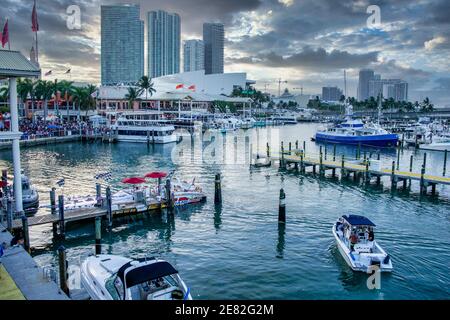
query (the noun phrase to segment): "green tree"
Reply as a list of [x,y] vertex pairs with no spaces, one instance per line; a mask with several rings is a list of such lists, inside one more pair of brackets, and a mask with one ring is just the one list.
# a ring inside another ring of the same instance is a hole
[[48,110],[48,101],[52,98],[54,82],[42,80],[38,80],[37,84],[36,85],[36,97],[44,102],[44,121],[47,122]]
[[148,94],[150,94],[151,97],[156,91],[154,88],[154,84],[151,79],[147,76],[144,76],[139,80],[138,85],[141,90],[141,91],[145,92],[146,98],[146,99],[148,98]]
[[135,101],[139,100],[140,92],[139,94],[139,89],[137,89],[133,87],[129,87],[128,89],[128,93],[125,96],[125,100],[126,98],[129,104],[129,108],[132,109]]

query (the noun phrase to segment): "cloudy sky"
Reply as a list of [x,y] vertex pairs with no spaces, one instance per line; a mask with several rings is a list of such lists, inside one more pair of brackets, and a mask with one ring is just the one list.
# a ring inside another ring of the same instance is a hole
[[[201,38],[203,21],[223,22],[226,27],[226,72],[246,71],[249,78],[257,81],[257,87],[276,93],[278,89],[278,79],[289,81],[284,86],[297,93],[302,87],[307,94],[317,94],[324,85],[336,85],[343,88],[343,70],[347,70],[348,94],[355,97],[358,69],[369,66],[386,78],[402,78],[410,83],[410,99],[414,101],[429,96],[434,103],[440,106],[450,106],[450,0],[379,0],[338,1],[333,0],[123,0],[37,0],[40,28],[39,37],[41,65],[44,71],[52,69],[56,78],[69,78],[64,73],[68,68],[72,69],[72,80],[99,82],[100,74],[100,4],[137,3],[141,5],[141,16],[143,20],[147,11],[160,9],[180,13],[182,24],[182,39]],[[12,49],[19,50],[27,55],[33,43],[33,34],[31,30],[31,13],[33,0],[3,0],[0,9],[0,22],[2,26],[6,18],[10,19],[10,34]],[[81,30],[69,30],[66,25],[66,10],[71,5],[78,5],[81,10]],[[369,5],[377,5],[380,9],[381,24],[367,24],[371,13],[366,13]]]

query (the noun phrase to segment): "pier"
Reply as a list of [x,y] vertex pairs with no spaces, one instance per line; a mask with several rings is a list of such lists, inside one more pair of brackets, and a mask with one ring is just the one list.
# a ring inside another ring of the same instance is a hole
[[271,157],[272,160],[279,160],[281,170],[292,166],[301,173],[306,173],[306,168],[311,167],[314,174],[319,173],[319,176],[325,176],[327,171],[331,170],[332,177],[335,177],[340,170],[341,179],[347,179],[352,176],[355,181],[363,180],[366,184],[370,184],[372,179],[375,179],[377,184],[381,184],[381,177],[389,177],[391,182],[391,187],[393,190],[397,188],[398,183],[402,183],[404,188],[413,181],[418,181],[420,184],[420,194],[427,194],[428,187],[431,187],[431,195],[436,195],[436,185],[450,185],[450,177],[445,177],[446,167],[446,163],[444,163],[443,170],[443,176],[430,175],[425,173],[426,159],[426,153],[422,167],[421,172],[412,172],[412,163],[413,159],[411,158],[409,171],[399,170],[399,159],[392,161],[390,168],[382,167],[382,161],[369,158],[365,156],[361,159],[360,149],[357,152],[356,159],[345,158],[343,155],[339,158],[336,154],[335,147],[332,156],[328,155],[333,160],[327,159],[327,151],[325,148],[325,153],[321,152],[317,155],[313,154],[307,154],[301,149],[285,151],[282,143],[281,151],[276,155]]

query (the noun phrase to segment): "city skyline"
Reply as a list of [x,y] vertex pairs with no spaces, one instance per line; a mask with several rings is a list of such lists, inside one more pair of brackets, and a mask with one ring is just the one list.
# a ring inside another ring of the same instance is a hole
[[[447,15],[450,5],[447,1],[429,0],[416,3],[401,1],[380,4],[381,24],[376,27],[367,27],[367,7],[372,4],[365,0],[352,3],[338,3],[328,0],[307,1],[285,0],[274,1],[264,0],[234,1],[221,2],[200,0],[189,3],[172,0],[156,1],[120,1],[120,3],[139,3],[141,7],[141,20],[145,19],[146,12],[159,9],[179,13],[182,21],[181,40],[201,38],[203,22],[216,21],[225,24],[225,72],[246,71],[250,79],[257,81],[257,88],[263,89],[266,83],[271,93],[277,93],[277,79],[288,80],[286,86],[296,93],[293,88],[303,87],[306,94],[318,94],[325,85],[343,87],[343,70],[347,69],[347,80],[348,96],[356,96],[359,69],[370,68],[387,79],[405,79],[409,83],[408,94],[411,101],[419,100],[428,96],[438,106],[450,106],[450,98],[447,93],[450,87],[450,66],[447,58],[450,51],[450,22]],[[40,63],[43,70],[54,70],[53,77],[64,78],[63,71],[72,68],[72,79],[100,83],[100,5],[113,3],[113,1],[65,1],[37,0],[37,7],[40,21],[39,48]],[[0,24],[9,16],[12,49],[28,54],[33,43],[33,35],[30,29],[30,18],[32,6],[29,1],[18,1],[6,0],[0,11]],[[67,6],[77,3],[81,10],[81,30],[67,30],[65,17]],[[203,8],[202,17],[198,16],[199,8]]]
[[186,72],[204,70],[204,44],[203,40],[197,39],[193,39],[184,41],[183,50],[183,66],[184,64],[183,71]]

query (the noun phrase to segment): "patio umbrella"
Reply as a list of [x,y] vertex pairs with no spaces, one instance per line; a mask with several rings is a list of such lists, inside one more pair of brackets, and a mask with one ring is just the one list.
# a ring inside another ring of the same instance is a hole
[[161,178],[163,178],[167,176],[167,173],[163,172],[150,172],[152,173],[148,173],[144,176],[147,178],[158,179],[158,190],[159,194],[161,192],[160,188],[161,182]]
[[129,177],[131,178],[126,178],[122,180],[122,183],[131,184],[141,184],[146,182],[147,181],[143,178],[137,177]]

